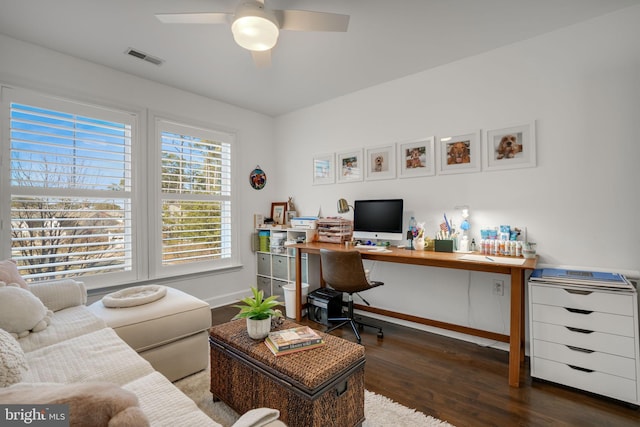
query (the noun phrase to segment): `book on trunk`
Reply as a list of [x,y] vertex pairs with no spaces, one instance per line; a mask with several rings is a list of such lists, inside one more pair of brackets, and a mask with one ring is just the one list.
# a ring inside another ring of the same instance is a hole
[[299,326],[301,327],[292,328],[279,331],[270,332],[264,342],[272,352],[277,355],[292,353],[292,352],[315,348],[324,344],[322,337],[308,326]]

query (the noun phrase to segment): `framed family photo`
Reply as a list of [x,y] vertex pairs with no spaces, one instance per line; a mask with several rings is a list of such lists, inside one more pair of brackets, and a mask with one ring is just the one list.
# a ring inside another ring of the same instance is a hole
[[434,136],[422,139],[418,139],[401,143],[398,144],[398,155],[399,177],[402,178],[428,176],[435,175]]
[[363,180],[364,161],[362,148],[358,150],[355,150],[340,152],[336,154],[337,174],[337,181],[341,183],[359,181]]
[[285,217],[287,209],[287,202],[273,202],[271,205],[271,217],[275,224],[281,225],[286,223],[286,217]]
[[365,176],[367,180],[392,179],[396,177],[395,144],[369,148],[365,149]]
[[536,167],[536,153],[535,121],[526,124],[485,131],[485,139],[484,162],[486,170],[498,170],[531,167]]
[[481,171],[480,131],[470,133],[445,137],[439,139],[438,153],[438,174],[444,174],[468,173]]
[[335,171],[334,154],[322,154],[320,155],[315,155],[313,159],[313,184],[316,185],[327,184],[331,184],[335,183]]

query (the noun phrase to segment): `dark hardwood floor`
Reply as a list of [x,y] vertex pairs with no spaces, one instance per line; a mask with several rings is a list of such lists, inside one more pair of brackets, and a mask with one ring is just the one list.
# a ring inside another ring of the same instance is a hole
[[[406,406],[446,421],[458,427],[473,426],[595,426],[640,427],[640,409],[620,402],[537,380],[532,382],[527,361],[522,374],[523,385],[519,388],[508,387],[508,354],[502,351],[398,325],[372,320],[384,326],[384,339],[379,340],[374,329],[366,328],[362,333],[362,344],[366,347],[365,386],[367,390],[383,395]],[[228,322],[238,309],[228,306],[211,310],[213,324]],[[331,333],[354,342],[355,338],[348,327]],[[325,326],[304,319],[301,323],[322,331]]]

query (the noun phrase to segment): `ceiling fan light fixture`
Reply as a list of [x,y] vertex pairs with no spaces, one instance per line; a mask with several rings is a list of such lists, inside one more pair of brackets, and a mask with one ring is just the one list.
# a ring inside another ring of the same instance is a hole
[[275,16],[256,4],[248,3],[240,5],[235,15],[235,18],[231,26],[233,37],[237,44],[246,49],[253,51],[264,51],[269,50],[274,47],[278,39],[279,33],[279,28]]

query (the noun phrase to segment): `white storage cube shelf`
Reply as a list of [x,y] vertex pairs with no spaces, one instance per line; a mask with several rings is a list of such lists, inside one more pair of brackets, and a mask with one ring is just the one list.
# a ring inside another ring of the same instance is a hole
[[[307,238],[307,236],[312,236],[315,232],[311,230],[286,229],[286,231],[279,229],[260,229],[259,231],[268,231],[270,244],[269,248],[269,252],[262,252],[258,251],[256,255],[257,263],[257,283],[258,289],[262,290],[266,296],[276,295],[281,297],[285,296],[283,287],[291,283],[295,283],[296,278],[295,255],[295,250],[286,248],[285,242],[290,241],[295,241],[300,238]],[[302,282],[306,284],[308,276],[308,269],[307,254],[303,254],[302,263]]]
[[595,287],[587,289],[567,284],[556,284],[530,281],[529,286],[530,356],[532,377],[558,383],[634,404],[640,404],[640,348],[638,314],[638,300],[636,291],[609,290]]

